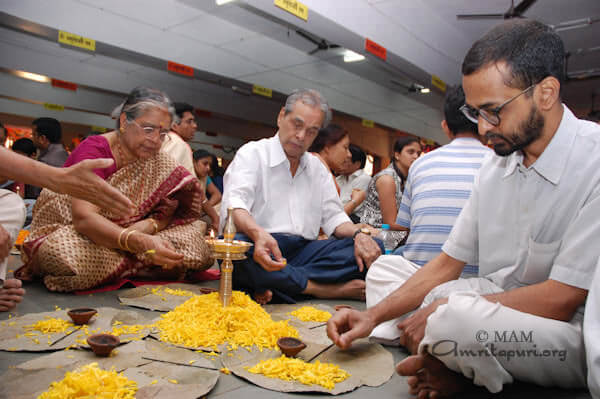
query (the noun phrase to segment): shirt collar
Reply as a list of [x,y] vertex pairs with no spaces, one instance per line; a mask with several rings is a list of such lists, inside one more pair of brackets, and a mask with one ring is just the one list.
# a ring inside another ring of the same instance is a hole
[[[270,157],[269,167],[274,167],[286,162],[289,167],[289,161],[285,153],[280,140],[278,131],[277,134],[269,140],[269,153]],[[308,161],[308,154],[306,151],[301,157],[299,166],[298,170],[302,170],[305,168]]]
[[[572,144],[575,137],[572,131],[577,119],[569,109],[563,105],[563,115],[559,126],[551,140],[542,153],[531,167],[545,179],[554,184],[558,184],[566,166],[567,161]],[[507,161],[507,168],[504,177],[508,176],[516,170],[517,166],[523,164],[523,155],[521,150],[510,155]]]

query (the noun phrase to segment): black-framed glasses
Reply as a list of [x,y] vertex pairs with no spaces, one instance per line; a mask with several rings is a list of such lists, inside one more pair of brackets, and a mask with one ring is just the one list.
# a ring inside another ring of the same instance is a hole
[[160,141],[166,141],[164,140],[168,138],[169,129],[162,129],[158,127],[154,126],[147,125],[145,126],[140,125],[136,120],[130,120],[132,121],[128,121],[133,123],[143,131],[147,136],[151,136],[155,131],[158,133]]
[[472,107],[467,104],[465,104],[458,109],[464,114],[467,119],[476,124],[478,123],[480,117],[487,121],[489,123],[494,126],[498,126],[501,122],[500,115],[501,110],[508,104],[535,87],[537,83],[530,86],[522,91],[518,94],[496,107],[491,109],[484,109],[486,108],[479,109]]

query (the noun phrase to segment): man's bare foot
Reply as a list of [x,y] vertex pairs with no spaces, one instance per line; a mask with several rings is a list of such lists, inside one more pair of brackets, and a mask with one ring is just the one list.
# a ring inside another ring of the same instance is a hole
[[22,284],[20,280],[16,279],[8,279],[5,280],[2,288],[0,288],[0,311],[8,311],[14,308],[22,299],[25,293],[25,290],[21,288]]
[[410,388],[410,393],[417,396],[419,399],[426,398],[439,398],[448,397],[465,390],[472,383],[463,376],[450,370],[440,361],[436,358],[428,354],[411,356],[406,358],[396,366],[397,371],[400,375],[409,376],[407,382]]
[[326,284],[316,283],[310,280],[309,280],[306,288],[303,292],[303,294],[307,294],[319,298],[328,299],[337,298],[354,299],[364,301],[365,299],[365,290],[366,286],[365,281],[357,279],[338,284]]
[[271,290],[267,290],[261,293],[254,293],[254,300],[259,304],[263,305],[268,303],[272,300],[273,294]]

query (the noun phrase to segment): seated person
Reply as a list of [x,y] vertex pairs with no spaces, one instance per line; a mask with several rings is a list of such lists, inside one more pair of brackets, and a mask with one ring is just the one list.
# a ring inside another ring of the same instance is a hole
[[23,259],[25,264],[17,273],[19,278],[30,279],[37,276],[42,277],[47,288],[53,291],[70,291],[87,289],[125,277],[182,278],[186,270],[204,270],[212,264],[208,247],[204,240],[205,223],[198,220],[203,198],[197,179],[168,155],[160,151],[162,141],[168,132],[172,117],[172,106],[168,97],[158,90],[140,87],[133,90],[124,103],[118,121],[119,130],[87,138],[72,153],[64,166],[72,165],[86,159],[113,158],[115,163],[109,167],[96,170],[97,174],[130,198],[137,209],[132,216],[125,218],[116,217],[111,211],[102,211],[89,202],[45,190],[37,201],[31,232],[23,247]]
[[223,192],[223,180],[224,172],[223,168],[219,165],[217,157],[213,154],[211,154],[211,159],[212,159],[210,172],[209,176],[210,176],[213,183],[222,195]]
[[401,243],[406,236],[406,228],[397,224],[396,219],[397,213],[400,207],[404,185],[411,164],[419,157],[421,150],[419,139],[415,137],[402,137],[397,140],[394,145],[392,161],[390,165],[372,177],[367,190],[367,194],[360,211],[360,222],[376,228],[381,228],[383,224],[388,224],[397,246]]
[[[382,246],[352,223],[344,212],[331,175],[316,156],[306,152],[322,127],[330,120],[329,106],[317,91],[304,89],[291,93],[276,119],[280,131],[273,137],[245,144],[239,149],[224,178],[224,192],[221,210],[221,226],[224,225],[228,207],[234,208],[233,215],[237,231],[255,244],[246,261],[236,262],[233,274],[234,288],[244,290],[254,295],[259,303],[269,302],[274,296],[291,303],[307,295],[323,298],[347,298],[364,299],[366,270],[382,251]],[[317,240],[321,226],[326,235],[338,237],[328,240]]]
[[340,197],[345,211],[354,223],[360,223],[359,211],[366,196],[366,192],[371,178],[364,170],[366,162],[366,155],[364,151],[355,145],[350,145],[349,150],[351,154],[351,158],[346,160],[342,172],[335,178],[340,188]]
[[[36,154],[36,148],[32,140],[27,138],[22,138],[17,140],[13,143],[12,150],[19,154],[35,160]],[[34,186],[27,185],[22,182],[15,182],[10,186],[7,189],[18,194],[23,198],[28,198],[27,194],[31,193],[34,188]],[[27,211],[27,216],[25,222],[25,226],[28,226],[32,220],[32,210],[35,203],[35,199],[26,199],[24,200]]]
[[[398,266],[401,284],[382,301],[363,312],[342,309],[328,321],[328,336],[344,349],[356,338],[368,335],[377,324],[415,311],[397,325],[401,332],[400,343],[415,355],[403,360],[395,369],[407,378],[411,394],[424,398],[453,396],[476,385],[495,393],[517,380],[549,387],[582,388],[586,385],[586,359],[582,330],[587,295],[597,266],[600,241],[600,224],[597,220],[600,210],[600,126],[577,118],[561,101],[561,87],[565,74],[565,52],[561,38],[552,28],[534,20],[512,19],[492,29],[476,42],[466,55],[462,67],[465,103],[460,110],[472,121],[478,123],[478,132],[491,142],[496,154],[483,161],[471,193],[439,255],[417,270],[407,260]],[[474,261],[479,263],[479,278],[458,279],[465,265]]]
[[196,175],[200,181],[201,186],[205,189],[205,193],[208,200],[203,204],[203,208],[206,212],[205,220],[214,231],[218,233],[219,227],[219,216],[215,208],[216,205],[220,203],[222,197],[221,193],[215,185],[209,175],[211,170],[212,160],[212,154],[207,151],[202,149],[199,149],[193,152],[194,166]]
[[320,159],[331,175],[339,195],[340,189],[335,177],[334,173],[340,173],[345,163],[351,156],[349,149],[350,141],[348,133],[340,125],[331,124],[320,130],[317,136],[308,150]]
[[16,194],[4,189],[0,189],[0,312],[12,310],[22,299],[25,292],[21,287],[21,282],[17,279],[7,277],[8,256],[12,247],[25,220],[26,212],[23,200]]

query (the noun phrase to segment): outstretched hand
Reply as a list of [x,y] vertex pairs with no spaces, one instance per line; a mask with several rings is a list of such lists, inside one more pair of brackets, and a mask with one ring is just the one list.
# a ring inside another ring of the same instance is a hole
[[375,322],[366,311],[361,312],[353,309],[340,309],[331,317],[327,323],[327,335],[336,345],[342,349],[348,349],[354,340],[368,336],[375,327]]
[[133,203],[117,189],[111,186],[92,171],[95,169],[101,169],[106,168],[112,165],[114,161],[111,159],[94,159],[92,160],[85,160],[67,168],[60,169],[61,174],[53,186],[49,188],[56,192],[69,195],[93,203],[101,208],[109,211],[119,217],[126,217],[130,215],[134,212],[135,208]]

